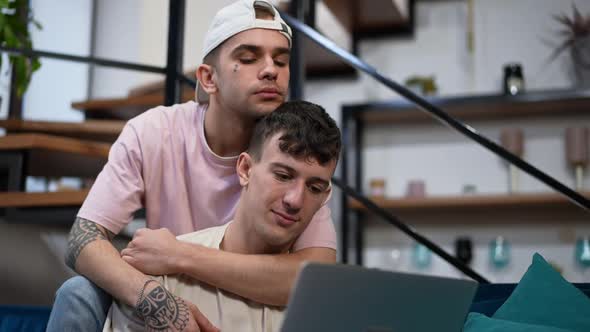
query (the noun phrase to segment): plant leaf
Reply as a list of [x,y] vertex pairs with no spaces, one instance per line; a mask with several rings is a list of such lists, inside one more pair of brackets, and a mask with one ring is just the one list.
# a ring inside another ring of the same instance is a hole
[[43,28],[43,26],[38,21],[34,20],[31,21],[31,22],[38,30],[42,30]]
[[573,36],[573,32],[570,30],[558,30],[556,33],[556,35],[568,37],[572,37]]
[[571,28],[573,26],[573,22],[567,16],[567,15],[562,14],[560,15],[551,15],[555,18],[554,19],[563,24]]
[[548,63],[552,62],[554,60],[566,49],[574,44],[575,41],[572,37],[564,42],[552,52],[548,59]]
[[35,58],[31,59],[31,74],[41,68],[41,63],[38,58]]
[[[20,15],[28,6],[28,0],[0,0],[0,8],[6,8],[17,11],[15,15],[6,15],[0,14],[0,45],[7,47],[32,49],[33,47],[31,38],[29,33],[29,29],[34,27],[40,30],[42,26],[39,22],[35,20],[32,10],[27,11],[26,17]],[[12,66],[14,75],[13,74],[14,83],[12,88],[15,90],[18,96],[22,96],[30,83],[33,73],[41,67],[41,63],[38,57],[28,57],[20,55],[9,55],[8,59]],[[2,63],[2,59],[0,57],[0,67]]]
[[27,66],[24,57],[17,57],[13,63],[15,71],[15,77],[16,91],[18,96],[21,97],[26,89],[28,85],[27,76]]
[[19,43],[19,41],[16,37],[10,25],[8,25],[4,27],[4,35],[6,46],[11,47],[18,47]]
[[580,22],[584,20],[581,14],[577,8],[574,2],[572,2],[573,16],[573,22]]

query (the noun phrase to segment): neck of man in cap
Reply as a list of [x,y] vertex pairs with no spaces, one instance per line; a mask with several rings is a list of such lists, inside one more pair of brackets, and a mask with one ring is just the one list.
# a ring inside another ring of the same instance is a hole
[[231,110],[220,104],[213,95],[210,99],[208,109],[205,115],[204,127],[205,137],[210,148],[216,155],[224,157],[236,156],[247,149],[255,123],[254,119],[242,116],[237,112]]

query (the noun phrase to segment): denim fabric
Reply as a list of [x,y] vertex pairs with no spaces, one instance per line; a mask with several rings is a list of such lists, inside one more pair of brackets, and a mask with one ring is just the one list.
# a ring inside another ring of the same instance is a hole
[[112,297],[107,293],[89,280],[81,276],[77,276],[67,280],[58,290],[56,294],[56,298],[50,316],[46,331],[50,332],[89,331],[102,331],[106,316],[112,302]]

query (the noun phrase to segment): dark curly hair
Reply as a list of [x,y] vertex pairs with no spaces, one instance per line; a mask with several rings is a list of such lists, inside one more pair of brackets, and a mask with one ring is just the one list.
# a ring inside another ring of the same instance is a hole
[[258,120],[250,142],[248,152],[256,161],[260,160],[264,143],[273,136],[280,133],[279,144],[280,150],[298,159],[315,160],[322,166],[333,160],[338,161],[341,145],[341,133],[335,122],[321,106],[305,101],[290,101],[282,104],[274,111]]

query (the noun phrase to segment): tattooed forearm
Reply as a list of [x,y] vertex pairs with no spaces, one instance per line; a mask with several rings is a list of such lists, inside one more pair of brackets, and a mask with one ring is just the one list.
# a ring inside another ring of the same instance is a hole
[[75,264],[78,257],[85,246],[94,241],[99,240],[105,240],[110,241],[114,235],[107,230],[103,230],[92,221],[81,218],[77,218],[73,225],[69,234],[68,243],[68,247],[65,259],[66,265],[75,270]]
[[162,286],[159,284],[146,295],[141,294],[136,309],[136,313],[145,321],[145,331],[182,331],[188,324],[190,312],[186,303],[180,298],[170,293]]

